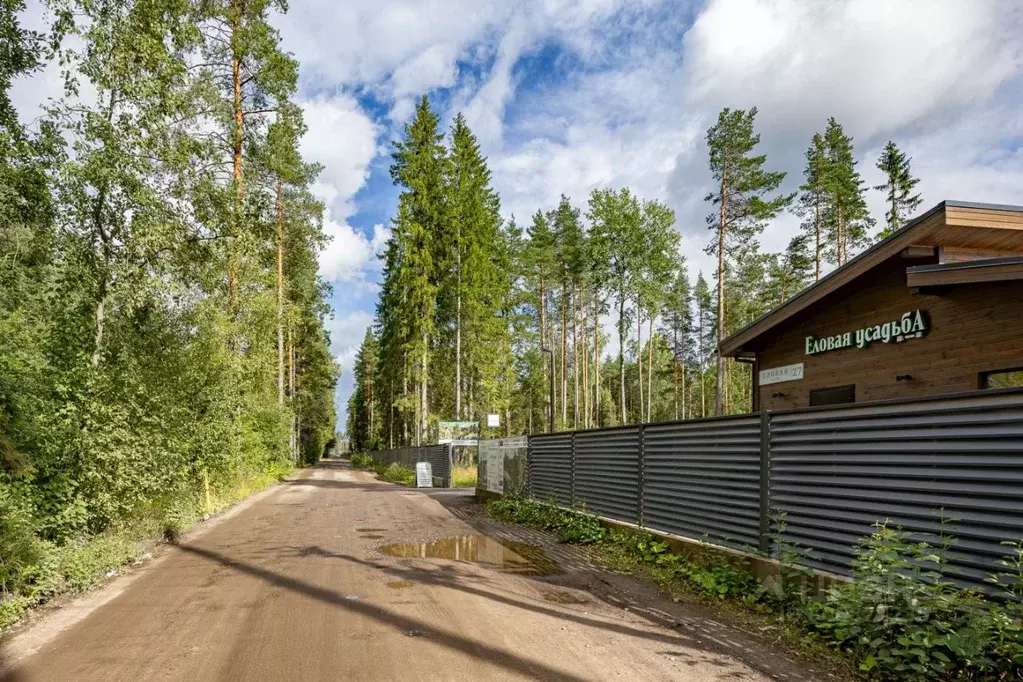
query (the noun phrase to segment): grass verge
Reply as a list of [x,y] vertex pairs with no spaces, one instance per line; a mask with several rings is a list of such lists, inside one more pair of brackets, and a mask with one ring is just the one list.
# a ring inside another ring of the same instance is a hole
[[452,470],[452,483],[454,487],[475,487],[477,483],[477,478],[478,474],[476,465],[468,466],[455,466]]
[[832,586],[823,597],[811,593],[810,572],[797,563],[804,554],[799,548],[777,543],[775,549],[780,559],[780,574],[769,582],[760,582],[742,557],[725,557],[705,552],[677,553],[647,532],[605,527],[591,513],[568,511],[536,500],[503,499],[486,503],[486,513],[497,520],[520,523],[556,533],[567,542],[592,544],[608,569],[651,576],[667,593],[679,599],[693,600],[722,609],[752,632],[828,664],[829,668],[872,680],[983,680],[1002,681],[1023,679],[1023,542],[1015,545],[1000,563],[1006,570],[989,576],[994,590],[1004,601],[992,601],[978,591],[961,589],[949,581],[945,571],[946,551],[955,540],[943,532],[936,547],[886,523],[874,524],[874,531],[860,540],[852,566],[853,582]]
[[[211,490],[209,500],[202,494],[185,503],[177,503],[172,510],[140,516],[135,522],[119,526],[97,535],[68,542],[62,545],[35,539],[29,553],[33,560],[18,568],[22,578],[18,587],[8,591],[0,584],[0,634],[27,615],[30,611],[58,597],[82,593],[119,574],[125,568],[138,565],[148,559],[153,549],[163,541],[173,540],[212,514],[217,513],[282,479],[290,470],[282,470],[243,480],[226,490],[216,491]],[[0,557],[1,568],[5,557]]]

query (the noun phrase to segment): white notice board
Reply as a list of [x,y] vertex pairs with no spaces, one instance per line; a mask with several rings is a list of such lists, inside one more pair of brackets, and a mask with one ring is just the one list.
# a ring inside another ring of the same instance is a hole
[[416,487],[420,488],[427,487],[432,487],[432,465],[428,462],[418,462],[416,465]]

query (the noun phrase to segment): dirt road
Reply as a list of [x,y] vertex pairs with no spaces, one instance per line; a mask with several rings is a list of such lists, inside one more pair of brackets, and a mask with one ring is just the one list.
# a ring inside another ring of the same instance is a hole
[[270,491],[200,535],[187,537],[135,576],[18,635],[0,652],[8,664],[2,680],[387,680],[410,679],[716,680],[809,679],[795,665],[750,646],[748,638],[717,623],[688,620],[664,627],[665,612],[636,606],[606,581],[594,581],[594,570],[575,549],[550,544],[538,550],[526,535],[496,539],[478,534],[466,523],[468,500],[443,499],[456,493],[438,491],[430,495],[381,483],[341,462],[327,462]]

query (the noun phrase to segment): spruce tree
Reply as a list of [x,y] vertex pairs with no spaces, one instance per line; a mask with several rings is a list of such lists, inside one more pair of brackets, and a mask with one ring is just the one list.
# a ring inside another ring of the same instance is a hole
[[879,235],[879,239],[886,238],[902,227],[918,208],[922,201],[920,194],[912,194],[919,180],[912,176],[909,157],[897,147],[893,141],[888,141],[877,163],[877,168],[885,174],[886,182],[873,188],[884,193],[888,209],[885,215],[886,225]]
[[416,395],[414,431],[416,444],[424,444],[428,438],[429,410],[428,390],[430,357],[436,316],[437,271],[435,261],[435,237],[445,233],[445,181],[446,151],[441,143],[443,136],[438,131],[438,119],[425,95],[417,105],[412,121],[405,126],[403,140],[396,142],[390,173],[395,184],[402,188],[392,229],[390,262],[384,276],[394,278],[386,284],[397,299],[381,318],[381,323],[395,325],[395,329],[381,332],[386,335],[396,334],[398,342],[394,350],[400,351],[404,368],[402,393],[407,399],[410,384]]
[[[757,111],[755,107],[747,111],[725,108],[720,112],[717,123],[707,131],[710,167],[717,188],[704,198],[718,209],[707,217],[708,226],[716,234],[705,252],[717,257],[717,344],[724,339],[726,331],[726,265],[739,249],[743,248],[763,230],[764,224],[791,203],[793,195],[765,196],[777,190],[785,176],[785,172],[771,172],[764,169],[766,155],[753,154],[761,138],[754,131],[754,123]],[[724,414],[724,359],[718,351],[715,414]]]

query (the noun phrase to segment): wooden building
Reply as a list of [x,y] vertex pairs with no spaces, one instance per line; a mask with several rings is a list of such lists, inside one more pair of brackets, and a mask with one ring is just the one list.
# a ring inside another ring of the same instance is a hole
[[978,204],[946,201],[921,215],[896,232],[723,341],[719,350],[725,355],[753,364],[754,410],[770,410],[920,396],[1023,385],[1023,207]]

